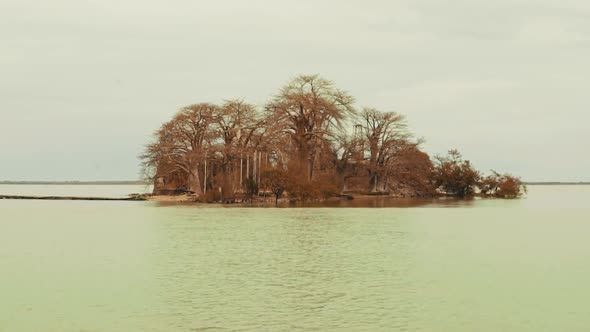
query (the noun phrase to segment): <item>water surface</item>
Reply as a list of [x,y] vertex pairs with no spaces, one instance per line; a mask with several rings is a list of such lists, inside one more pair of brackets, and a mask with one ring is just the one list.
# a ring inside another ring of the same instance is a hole
[[40,196],[63,196],[94,197],[104,197],[119,198],[126,197],[132,193],[147,193],[152,191],[152,185],[134,185],[120,184],[116,185],[96,184],[70,184],[66,185],[60,184],[0,184],[0,195]]
[[150,202],[26,201],[0,200],[0,331],[392,331],[585,331],[590,325],[590,267],[589,216],[590,186],[531,186],[527,200],[478,200],[456,203],[421,203],[411,208],[229,208],[210,206],[164,205]]

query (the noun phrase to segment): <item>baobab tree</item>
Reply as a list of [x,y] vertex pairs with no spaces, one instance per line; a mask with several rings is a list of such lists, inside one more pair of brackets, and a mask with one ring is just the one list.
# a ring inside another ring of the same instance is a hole
[[[214,122],[219,108],[216,105],[208,103],[201,103],[185,107],[172,119],[173,131],[177,136],[177,143],[185,153],[185,157],[188,170],[189,178],[188,186],[189,190],[199,194],[206,189],[204,184],[201,188],[201,178],[200,174],[203,163],[207,158],[215,133],[210,129],[210,125]],[[206,170],[203,168],[203,176],[206,176]]]
[[309,179],[313,178],[314,167],[316,167],[322,150],[328,142],[327,138],[341,128],[343,122],[346,118],[354,113],[353,103],[355,99],[347,93],[334,87],[333,83],[316,75],[301,75],[294,79],[281,89],[277,96],[266,106],[273,123],[279,125],[282,133],[288,136],[299,166]]
[[222,191],[224,199],[232,197],[236,187],[236,170],[239,166],[239,185],[242,185],[241,180],[243,172],[243,161],[242,156],[249,156],[249,148],[256,131],[261,128],[262,123],[257,114],[255,106],[247,103],[239,99],[227,100],[221,107],[217,108],[217,112],[214,118],[216,137],[218,140],[217,150],[220,154],[220,159],[219,164],[222,174]]
[[145,165],[153,167],[155,176],[162,176],[174,173],[182,173],[186,179],[186,189],[200,195],[204,189],[201,182],[201,171],[204,175],[205,170],[201,170],[201,165],[207,157],[207,151],[214,134],[209,128],[215,117],[217,110],[217,105],[202,103],[184,107],[168,122],[162,125],[156,136],[156,141],[147,147],[145,153],[141,156]]
[[380,177],[385,181],[386,175],[391,175],[392,167],[396,160],[400,159],[404,150],[412,147],[416,147],[420,142],[411,142],[412,134],[407,130],[407,126],[404,115],[394,112],[382,112],[373,108],[364,108],[359,116],[359,121],[362,127],[362,135],[363,145],[368,153],[368,161],[367,166],[369,186],[374,191],[378,191],[378,185]]
[[[285,191],[291,199],[302,200],[323,198],[338,194],[344,189],[354,192],[387,192],[403,190],[403,195],[433,196],[437,189],[451,195],[469,196],[479,187],[483,194],[505,197],[518,197],[521,193],[521,181],[513,176],[494,174],[482,181],[479,173],[454,150],[446,157],[437,157],[434,165],[428,155],[420,150],[420,142],[408,130],[404,115],[394,112],[384,112],[368,107],[357,114],[353,106],[354,99],[347,93],[336,88],[332,82],[315,75],[301,75],[290,81],[265,105],[264,112],[258,112],[258,108],[239,99],[230,99],[219,105],[208,103],[193,104],[182,108],[156,132],[154,142],[148,145],[141,157],[143,166],[155,182],[154,192],[161,188],[174,192],[189,191],[201,196],[210,188],[216,189],[203,199],[210,200],[231,199],[237,190],[254,195],[259,191],[272,192],[277,200]],[[354,135],[347,132],[344,127],[346,123],[354,125]]]
[[156,140],[146,146],[145,150],[140,156],[145,177],[154,183],[156,192],[165,187],[176,189],[185,189],[188,182],[188,170],[185,160],[185,152],[176,145],[174,134],[171,130],[172,126],[166,122],[155,134]]

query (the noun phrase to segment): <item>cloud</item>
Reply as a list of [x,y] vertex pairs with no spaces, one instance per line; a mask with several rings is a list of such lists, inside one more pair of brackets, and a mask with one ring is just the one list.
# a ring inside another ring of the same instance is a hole
[[[589,104],[586,89],[590,82],[589,50],[590,3],[582,0],[500,0],[494,1],[440,0],[263,1],[221,0],[216,2],[195,0],[147,1],[4,0],[0,5],[0,73],[0,149],[3,153],[0,174],[4,178],[73,179],[136,178],[137,172],[136,156],[155,128],[184,104],[242,96],[251,102],[264,103],[288,78],[300,73],[320,73],[357,97],[359,104],[406,113],[414,130],[429,141],[425,147],[434,154],[456,146],[481,167],[511,170],[538,180],[561,180],[564,175],[585,181],[590,159],[574,147],[586,142]],[[554,158],[547,158],[547,150],[570,162],[567,167]],[[34,171],[23,166],[33,164],[55,165]]]

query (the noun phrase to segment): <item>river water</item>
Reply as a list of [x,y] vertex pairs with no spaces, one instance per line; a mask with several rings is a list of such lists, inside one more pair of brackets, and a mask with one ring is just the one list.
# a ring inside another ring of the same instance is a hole
[[[0,200],[0,331],[361,331],[586,331],[590,325],[590,240],[590,186],[530,186],[528,198],[517,200],[427,201],[397,203],[388,201],[372,204],[388,208],[256,208],[159,204],[154,202],[124,202]],[[53,193],[22,187],[29,194],[54,194],[78,189],[53,187]],[[113,186],[98,195],[121,193],[124,188]],[[17,194],[9,189],[0,185],[0,194]]]

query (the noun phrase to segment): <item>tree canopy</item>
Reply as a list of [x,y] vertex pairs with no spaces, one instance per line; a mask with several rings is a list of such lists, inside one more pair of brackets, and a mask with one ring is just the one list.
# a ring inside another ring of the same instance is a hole
[[421,150],[422,139],[418,139],[409,131],[405,116],[395,111],[383,111],[373,108],[356,109],[354,98],[347,92],[336,87],[334,83],[317,75],[300,75],[285,84],[267,104],[261,106],[250,104],[241,99],[229,99],[220,104],[196,103],[182,108],[156,131],[154,141],[148,144],[140,157],[147,177],[154,182],[154,193],[161,194],[187,192],[207,200],[215,199],[232,200],[237,196],[270,195],[277,200],[285,194],[296,201],[326,198],[343,193],[374,193],[401,196],[424,197],[442,194],[465,197],[480,193],[487,196],[510,198],[519,197],[525,190],[520,180],[512,175],[493,172],[490,176],[484,177],[454,149],[447,156],[431,158]]

